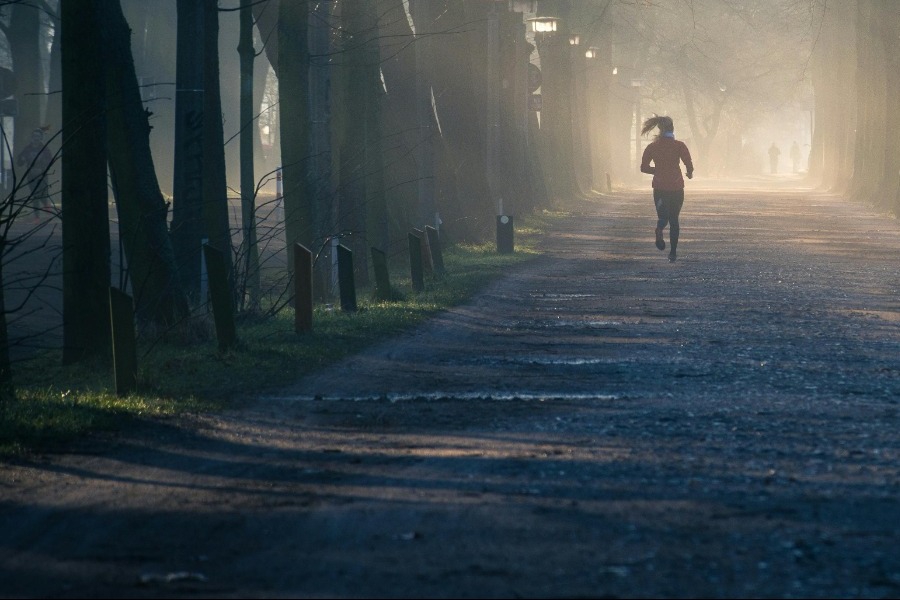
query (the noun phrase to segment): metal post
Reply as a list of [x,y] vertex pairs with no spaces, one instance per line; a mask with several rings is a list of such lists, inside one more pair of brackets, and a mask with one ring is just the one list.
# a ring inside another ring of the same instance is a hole
[[440,242],[440,238],[439,233],[435,227],[425,226],[425,233],[427,237],[430,254],[433,264],[433,269],[436,275],[443,275],[445,270]]
[[353,254],[349,247],[342,245],[338,245],[337,249],[338,257],[338,274],[340,285],[340,300],[342,310],[346,312],[355,312],[357,307],[353,268]]
[[223,252],[205,243],[203,247],[206,266],[209,274],[210,302],[212,306],[219,350],[223,351],[233,347],[237,342],[232,296],[228,280],[228,270]]
[[384,252],[372,247],[371,252],[373,268],[376,283],[375,292],[376,299],[383,301],[387,301],[391,300],[391,291],[386,256]]
[[422,263],[422,242],[421,238],[413,233],[408,233],[409,256],[411,275],[412,287],[415,292],[420,292],[424,291],[424,277]]
[[332,297],[338,289],[339,284],[338,269],[338,248],[340,240],[336,237],[331,237],[331,271],[330,290]]
[[[200,260],[200,290],[199,303],[206,305],[209,309],[208,298],[208,274],[207,265],[205,260]],[[201,249],[206,246],[209,240],[205,237],[201,239]],[[122,261],[120,264],[124,264]]]
[[313,299],[313,253],[300,243],[294,243],[294,251],[295,327],[295,333],[302,333],[312,331]]
[[422,261],[423,273],[432,274],[433,272],[433,262],[427,236],[424,229],[413,228],[413,230],[420,241],[421,255]]
[[514,232],[513,217],[506,215],[497,216],[496,223],[496,232],[497,252],[501,254],[508,254],[514,252]]
[[124,396],[136,390],[137,384],[137,360],[134,321],[134,313],[132,297],[114,287],[109,287],[111,331],[112,335],[113,363],[115,386],[117,396]]

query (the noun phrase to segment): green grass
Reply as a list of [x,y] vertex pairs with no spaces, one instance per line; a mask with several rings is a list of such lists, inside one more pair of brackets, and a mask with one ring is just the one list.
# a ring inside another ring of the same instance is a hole
[[238,325],[238,346],[226,352],[218,352],[214,338],[194,343],[159,342],[138,345],[138,392],[125,397],[116,397],[111,367],[102,360],[62,367],[60,352],[46,352],[35,359],[14,365],[15,394],[12,398],[0,399],[0,457],[60,449],[89,434],[122,429],[148,418],[163,418],[183,413],[221,410],[255,394],[273,390],[374,343],[410,329],[436,313],[468,300],[487,284],[508,272],[511,268],[537,257],[536,242],[555,216],[547,213],[527,218],[517,225],[515,254],[497,254],[494,244],[460,245],[444,250],[445,276],[427,279],[424,292],[412,293],[409,274],[391,272],[391,284],[403,299],[384,303],[373,300],[371,290],[357,289],[358,311],[350,314],[328,305],[315,306],[312,332],[300,335],[293,332],[293,311],[288,307],[272,318],[248,320]]

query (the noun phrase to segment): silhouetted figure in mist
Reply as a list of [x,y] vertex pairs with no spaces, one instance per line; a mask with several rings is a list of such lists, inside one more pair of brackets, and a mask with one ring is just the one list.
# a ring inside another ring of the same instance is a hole
[[40,212],[45,209],[51,208],[47,172],[51,163],[51,156],[44,142],[44,132],[42,128],[33,130],[30,143],[24,147],[17,157],[16,164],[24,169],[23,179],[30,189],[29,199],[32,206],[32,215],[35,220],[39,219]]
[[799,144],[795,140],[791,147],[790,152],[790,156],[792,161],[793,167],[793,173],[799,173],[800,169],[801,156],[801,152]]
[[770,162],[771,173],[776,175],[778,168],[779,157],[781,152],[777,145],[776,145],[774,141],[768,151]]
[[654,202],[658,218],[655,234],[657,248],[662,251],[666,246],[663,237],[665,226],[670,225],[670,245],[669,262],[676,261],[676,250],[680,233],[679,216],[684,200],[684,181],[679,163],[685,163],[687,179],[692,179],[694,168],[689,150],[684,143],[675,139],[673,120],[667,116],[655,116],[645,120],[640,134],[645,135],[653,129],[658,127],[660,134],[644,149],[640,171],[654,176],[652,182]]

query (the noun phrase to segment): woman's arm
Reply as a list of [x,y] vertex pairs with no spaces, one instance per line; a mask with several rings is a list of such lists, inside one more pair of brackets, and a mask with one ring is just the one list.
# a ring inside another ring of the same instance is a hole
[[641,163],[640,170],[642,173],[651,174],[651,175],[655,174],[655,166],[650,166],[650,162],[652,159],[649,152],[650,146],[647,146],[644,150]]
[[688,179],[692,179],[693,175],[694,168],[689,150],[685,144],[682,144],[683,150],[681,158],[684,163],[686,167],[686,175]]

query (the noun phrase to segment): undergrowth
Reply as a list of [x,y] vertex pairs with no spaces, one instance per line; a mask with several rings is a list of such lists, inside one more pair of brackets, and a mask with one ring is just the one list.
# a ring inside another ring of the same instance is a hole
[[159,419],[189,412],[213,411],[236,406],[247,398],[279,388],[374,343],[414,327],[436,313],[466,301],[487,284],[538,255],[537,242],[554,216],[548,213],[523,220],[516,229],[516,251],[512,254],[498,254],[493,243],[474,245],[461,244],[444,250],[445,274],[427,278],[425,290],[414,294],[408,273],[391,272],[391,284],[399,300],[375,301],[370,289],[357,289],[358,311],[350,313],[341,311],[339,305],[321,304],[314,308],[312,332],[296,335],[292,308],[284,308],[271,318],[240,318],[237,329],[238,344],[224,353],[217,350],[215,336],[188,341],[138,341],[138,391],[123,397],[117,396],[110,361],[99,359],[67,366],[61,365],[61,351],[48,351],[15,366],[13,391],[0,400],[0,455],[13,455],[62,448],[84,436],[99,431],[114,431],[149,418]]

